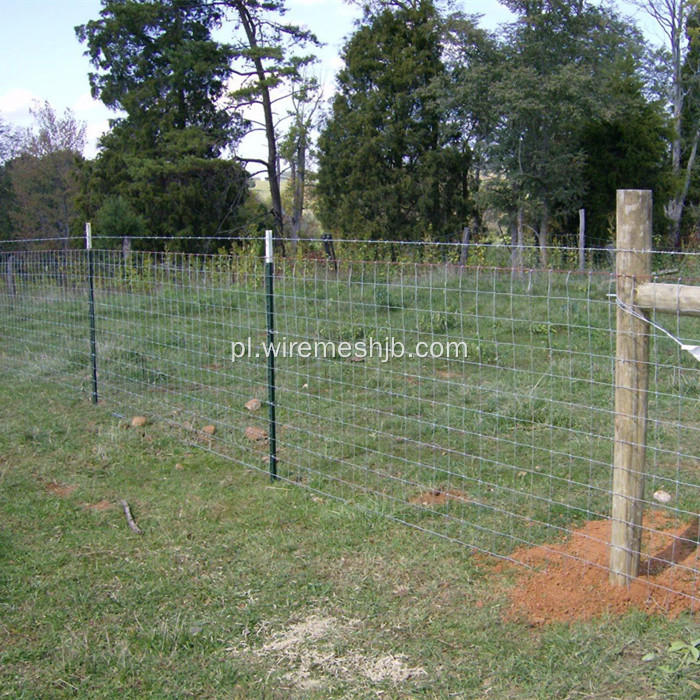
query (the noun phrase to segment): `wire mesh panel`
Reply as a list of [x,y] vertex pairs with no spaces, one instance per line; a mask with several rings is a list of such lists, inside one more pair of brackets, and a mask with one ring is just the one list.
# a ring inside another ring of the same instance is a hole
[[[335,351],[335,357],[285,358],[278,362],[281,419],[287,429],[281,440],[281,474],[317,490],[357,502],[415,526],[465,543],[480,550],[509,557],[516,548],[550,538],[575,523],[607,513],[612,445],[612,345],[610,301],[612,276],[483,268],[468,269],[439,265],[345,262],[337,275],[324,265],[294,269],[277,283],[281,342],[320,341]],[[349,351],[337,354],[345,343]]]
[[[275,341],[267,344],[265,289],[260,259],[250,254],[200,255],[111,251],[94,251],[99,398],[122,416],[142,415],[177,432],[184,439],[244,466],[268,470],[267,354],[275,353],[278,478],[493,555],[529,565],[533,546],[553,547],[576,531],[584,543],[566,555],[599,567],[607,564],[590,556],[586,543],[607,546],[607,531],[589,523],[609,523],[614,434],[615,276],[606,269],[584,272],[455,265],[453,254],[407,255],[398,243],[389,254],[379,246],[338,244],[338,261],[312,257],[278,260],[275,283]],[[653,585],[699,601],[697,547],[700,500],[700,378],[698,361],[664,333],[649,325],[651,346],[643,569]],[[88,393],[90,371],[86,254],[77,251],[4,253],[0,308],[3,359]],[[649,319],[679,338],[700,340],[700,319],[658,315]],[[484,259],[487,253],[474,248],[473,257]]]
[[96,303],[99,355],[99,372],[102,397],[126,415],[136,412],[178,428],[186,439],[247,465],[262,467],[253,441],[247,440],[241,425],[246,403],[253,396],[265,396],[265,367],[262,363],[243,357],[232,363],[231,338],[241,336],[263,338],[265,326],[264,295],[260,270],[246,268],[236,257],[169,254],[131,253],[127,258],[115,253],[104,253],[101,260]]
[[83,370],[89,364],[89,345],[85,344],[88,315],[86,302],[87,266],[84,251],[18,251],[10,253],[0,253],[0,265],[3,273],[0,279],[0,309],[2,328],[2,353],[4,362],[11,365],[17,372],[50,377],[55,381],[79,390],[87,390],[87,375],[83,376]]
[[[698,554],[698,515],[700,508],[700,361],[669,337],[669,332],[676,338],[700,343],[700,319],[675,315],[651,313],[650,318],[650,358],[649,423],[647,439],[646,483],[644,505],[647,515],[644,527],[647,543],[641,570],[650,574],[658,574],[673,568],[674,577],[686,583],[686,587],[698,596],[698,576],[700,569]],[[674,537],[669,537],[658,525],[667,519],[672,523],[679,522],[684,528]],[[700,285],[700,279],[693,278],[679,281],[685,284]]]

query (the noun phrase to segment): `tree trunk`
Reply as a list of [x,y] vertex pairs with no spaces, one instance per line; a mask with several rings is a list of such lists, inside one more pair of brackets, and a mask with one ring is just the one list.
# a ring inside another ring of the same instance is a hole
[[292,228],[291,232],[292,244],[295,249],[298,242],[302,224],[302,219],[304,207],[304,194],[306,167],[306,154],[307,148],[305,135],[301,133],[293,165],[295,173],[292,183],[293,185],[293,199]]
[[260,84],[260,94],[263,111],[268,153],[266,162],[274,223],[275,237],[279,242],[282,254],[285,255],[283,236],[283,212],[280,186],[278,153],[270,91],[266,83],[268,77],[259,50],[255,29],[255,23],[244,2],[236,0],[234,6],[238,13],[253,55],[252,61]]
[[511,228],[511,244],[512,248],[511,257],[511,266],[517,270],[522,271],[523,265],[523,218],[524,214],[522,205],[519,205],[514,222]]
[[680,250],[682,242],[681,237],[681,222],[686,200],[690,186],[694,164],[697,156],[698,142],[700,139],[700,129],[698,129],[694,136],[690,154],[686,165],[684,177],[683,187],[680,193],[667,204],[666,209],[666,214],[671,221],[671,242],[675,250]]

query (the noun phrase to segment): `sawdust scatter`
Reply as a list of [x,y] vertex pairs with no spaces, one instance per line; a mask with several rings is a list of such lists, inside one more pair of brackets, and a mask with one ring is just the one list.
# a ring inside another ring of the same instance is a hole
[[282,679],[300,690],[320,690],[340,681],[349,683],[366,682],[377,684],[388,682],[397,685],[419,677],[427,675],[423,668],[409,666],[407,656],[386,654],[378,657],[352,647],[348,643],[363,625],[359,620],[339,620],[335,617],[312,614],[305,619],[271,635],[270,640],[256,648],[244,651],[283,670]]

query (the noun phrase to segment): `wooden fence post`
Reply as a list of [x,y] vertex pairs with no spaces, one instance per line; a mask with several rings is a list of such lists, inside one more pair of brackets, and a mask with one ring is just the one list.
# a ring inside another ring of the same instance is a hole
[[460,252],[460,257],[459,262],[460,266],[466,266],[468,258],[468,253],[470,241],[470,230],[469,226],[465,226],[463,230],[462,237]]
[[652,218],[652,193],[645,190],[618,190],[617,195],[617,238],[616,271],[618,300],[615,375],[615,425],[611,539],[610,556],[610,582],[619,585],[629,584],[638,574],[641,544],[646,441],[649,342],[647,323],[624,310],[623,305],[630,308],[635,305],[635,286],[649,281],[651,270]]
[[14,258],[12,253],[8,253],[5,266],[6,284],[8,289],[8,293],[10,297],[14,297],[16,294],[16,290],[14,270]]
[[579,229],[578,242],[579,264],[579,271],[585,271],[585,233],[586,224],[585,209],[579,209]]

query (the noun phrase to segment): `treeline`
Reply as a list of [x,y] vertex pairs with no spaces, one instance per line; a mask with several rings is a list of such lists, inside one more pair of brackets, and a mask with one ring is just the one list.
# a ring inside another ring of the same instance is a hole
[[[97,157],[84,159],[85,130],[69,112],[60,119],[47,104],[36,108],[35,128],[17,133],[0,121],[0,238],[75,239],[86,220],[116,245],[131,240],[133,247],[211,252],[274,227],[285,253],[304,237],[303,214],[308,208],[337,239],[459,242],[467,228],[472,241],[539,245],[544,266],[549,246],[575,245],[581,208],[586,211],[587,245],[602,248],[611,241],[617,188],[651,188],[655,194],[656,246],[675,249],[697,245],[700,184],[695,167],[700,129],[700,59],[696,5],[639,0],[640,7],[669,35],[666,50],[650,48],[637,27],[613,8],[578,0],[502,0],[513,18],[494,32],[484,30],[477,18],[427,0],[369,0],[342,52],[343,67],[324,112],[313,67],[319,42],[312,33],[286,21],[284,0],[221,0],[104,0],[100,17],[75,29],[95,69],[88,75],[93,95],[116,112],[109,131],[100,139]],[[268,149],[264,157],[241,158],[240,141],[255,128],[264,132]],[[267,175],[271,195],[265,205],[250,194],[249,178],[258,171]],[[291,174],[286,200],[280,184],[283,170]]]

